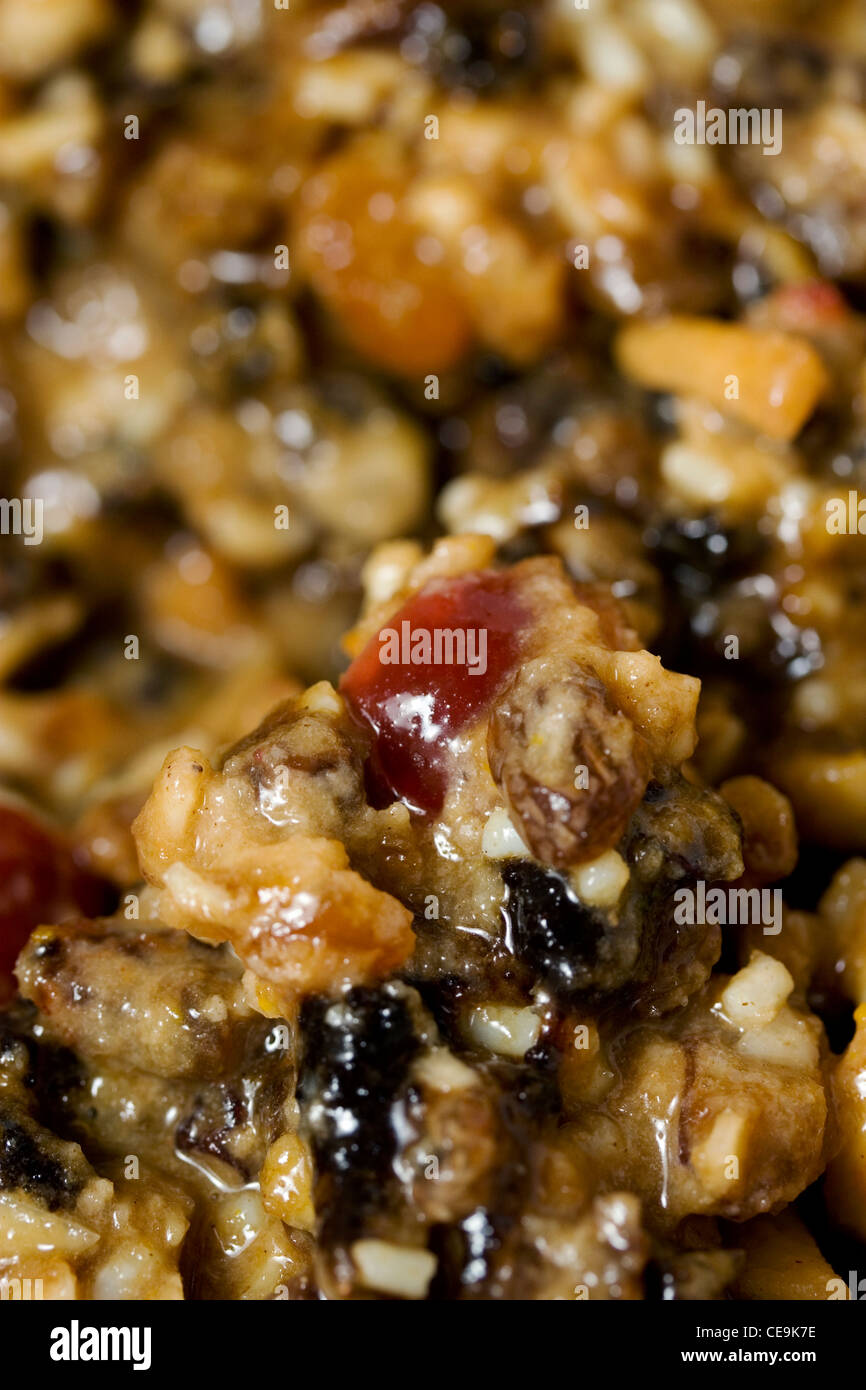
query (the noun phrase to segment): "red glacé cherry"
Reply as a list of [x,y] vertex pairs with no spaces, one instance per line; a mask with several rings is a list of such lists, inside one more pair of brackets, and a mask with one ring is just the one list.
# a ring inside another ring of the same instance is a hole
[[42,924],[53,924],[81,913],[87,916],[97,915],[107,908],[107,885],[80,869],[60,839],[16,807],[0,805],[0,1004],[8,1001],[15,993],[13,970],[16,959],[33,929]]
[[[515,583],[506,572],[484,572],[430,582],[391,618],[348,668],[341,681],[341,690],[355,719],[373,735],[367,771],[369,795],[379,807],[399,797],[414,811],[427,815],[441,809],[447,785],[447,742],[482,713],[516,667],[529,615],[517,596]],[[465,661],[451,664],[435,659],[437,636],[440,656],[449,650],[448,633],[463,633]],[[412,659],[412,649],[423,657],[423,633],[429,634],[430,660]],[[399,649],[399,662],[386,660]],[[474,657],[475,673],[468,658]]]

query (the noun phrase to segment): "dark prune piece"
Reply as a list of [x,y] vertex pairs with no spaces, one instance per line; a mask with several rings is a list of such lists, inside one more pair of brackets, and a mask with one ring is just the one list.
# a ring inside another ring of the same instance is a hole
[[553,1046],[540,1044],[526,1052],[521,1065],[500,1065],[497,1069],[497,1076],[503,1088],[502,1113],[507,1128],[513,1132],[518,1142],[525,1141],[527,1121],[554,1114],[560,1110],[561,1101],[558,1080],[560,1055]]
[[756,559],[767,544],[758,534],[748,535],[747,528],[727,529],[715,515],[709,514],[701,517],[667,519],[645,531],[644,542],[659,564],[670,573],[671,577],[686,598],[702,596],[718,578],[734,574],[747,563]]
[[760,35],[739,37],[715,59],[713,76],[715,88],[724,105],[764,108],[782,108],[786,115],[811,108],[824,98],[831,69],[827,53],[807,40],[791,36]]
[[434,1231],[430,1246],[437,1255],[438,1271],[430,1291],[430,1298],[435,1301],[477,1297],[485,1297],[485,1289],[493,1275],[493,1264],[502,1244],[501,1236],[491,1215],[484,1207],[478,1207],[457,1224],[447,1227],[439,1227]]
[[508,891],[505,909],[513,953],[528,966],[555,991],[566,994],[591,986],[600,942],[604,935],[606,921],[601,914],[581,903],[562,878],[529,861],[511,861],[504,866],[502,875]]
[[81,1176],[56,1153],[51,1152],[52,1138],[31,1121],[20,1119],[10,1112],[0,1112],[0,1189],[20,1189],[44,1202],[51,1210],[72,1205],[83,1184]]
[[631,973],[638,1011],[653,1014],[682,1006],[705,982],[719,956],[721,936],[719,927],[709,923],[679,924],[675,919],[675,891],[681,887],[693,888],[700,878],[709,885],[733,881],[742,873],[740,825],[730,808],[716,792],[692,784],[676,773],[666,783],[653,785],[653,798],[646,798],[633,818],[622,851],[632,871],[632,886],[620,909],[620,926],[626,931],[634,922],[640,937],[640,955]]
[[70,1097],[86,1085],[87,1075],[81,1059],[68,1047],[44,1045],[35,1055],[35,1083],[45,1122],[52,1128],[60,1127],[57,1122],[69,1105]]
[[643,800],[644,804],[654,804],[664,799],[666,792],[664,784],[653,778],[646,787]]
[[632,820],[621,852],[636,872],[638,882],[644,890],[657,881],[670,885],[701,878],[708,882],[724,881],[735,878],[742,872],[740,824],[727,803],[716,792],[695,785],[676,772],[665,782],[653,781],[651,795],[647,795]]
[[405,1000],[387,987],[381,989],[355,988],[337,1003],[317,997],[306,1003],[301,1027],[307,1044],[301,1083],[302,1095],[316,1101],[323,1111],[316,1128],[317,1145],[330,1167],[346,1173],[359,1164],[380,1172],[388,1164],[390,1143],[378,1121],[404,1077],[418,1046]]
[[449,3],[416,5],[409,13],[401,52],[408,61],[417,63],[445,88],[459,88],[485,94],[506,90],[523,81],[534,71],[539,49],[535,5],[525,3],[519,8],[503,8],[492,0],[472,0],[458,6]]
[[755,575],[718,589],[714,595],[695,607],[691,615],[691,633],[706,661],[712,660],[720,669],[726,664],[725,645],[729,634],[736,634],[739,642],[739,658],[750,672],[764,683],[778,685],[802,679],[821,667],[824,660],[818,629],[798,625],[784,612],[773,589],[767,584],[766,576]]
[[533,466],[550,445],[556,429],[569,420],[576,425],[579,407],[586,405],[589,393],[588,383],[571,361],[555,358],[537,370],[514,379],[496,380],[492,370],[478,376],[485,392],[473,417],[473,427],[460,467],[492,475],[509,475]]
[[447,972],[432,978],[424,978],[412,977],[412,982],[445,1038],[455,1043],[461,1040],[461,1032],[460,1027],[463,1004],[469,989],[468,982],[453,972]]
[[332,1184],[325,1219],[328,1235],[347,1235],[362,1226],[365,1210],[376,1205],[397,1147],[391,1123],[391,1106],[419,1046],[407,1003],[399,985],[390,984],[380,988],[354,988],[337,1002],[316,996],[305,1003],[300,1023],[305,1043],[305,1058],[301,1073],[300,1092],[311,1129],[318,1172]]
[[[0,1080],[4,1085],[8,1084],[2,1073],[10,1068],[15,1072],[24,1073],[21,1077],[24,1085],[29,1088],[34,1084],[34,1060],[36,1056],[36,1046],[30,1037],[20,1035],[19,1028],[26,1027],[30,1020],[30,1015],[16,1017],[16,1005],[9,1010],[0,1011]],[[23,1009],[30,1009],[26,1004]]]

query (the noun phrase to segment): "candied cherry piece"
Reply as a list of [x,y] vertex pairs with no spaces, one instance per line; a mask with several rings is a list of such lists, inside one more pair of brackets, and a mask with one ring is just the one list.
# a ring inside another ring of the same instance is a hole
[[7,1002],[15,995],[14,968],[16,959],[33,929],[43,923],[51,924],[81,913],[88,916],[97,915],[107,907],[107,888],[102,882],[81,870],[60,838],[42,826],[24,811],[12,806],[0,805],[0,1004]]
[[447,787],[448,742],[483,713],[517,665],[529,617],[508,574],[491,571],[430,582],[387,622],[350,666],[340,684],[354,717],[373,734],[367,783],[372,799],[381,806],[398,797],[422,815],[440,811]]

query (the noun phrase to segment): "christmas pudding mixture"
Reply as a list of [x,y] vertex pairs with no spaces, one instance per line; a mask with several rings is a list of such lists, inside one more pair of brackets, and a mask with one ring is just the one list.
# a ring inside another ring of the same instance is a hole
[[866,1237],[866,26],[859,0],[347,0],[0,0],[0,1286],[56,1299],[752,1300],[845,1298]]

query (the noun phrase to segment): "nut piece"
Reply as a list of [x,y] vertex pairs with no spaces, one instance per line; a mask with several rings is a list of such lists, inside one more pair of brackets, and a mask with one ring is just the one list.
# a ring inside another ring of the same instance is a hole
[[543,658],[525,664],[493,708],[488,729],[488,754],[491,770],[531,850],[543,862],[562,868],[591,861],[617,844],[646,787],[651,767],[647,744],[630,720],[614,706],[602,682],[593,674],[565,658],[560,661]]
[[506,810],[502,808],[498,808],[491,812],[485,824],[482,836],[482,853],[489,859],[505,859],[511,857],[528,857],[529,851],[521,839]]
[[356,1241],[352,1247],[351,1254],[360,1276],[361,1283],[368,1289],[409,1299],[424,1299],[437,1266],[436,1257],[427,1250],[402,1247],[386,1241],[368,1239]]
[[783,963],[759,951],[754,951],[748,964],[732,977],[721,996],[721,1004],[726,1018],[736,1026],[748,1029],[771,1023],[778,1015],[794,986],[794,981]]
[[616,850],[608,850],[598,857],[580,866],[571,877],[572,886],[580,899],[590,907],[609,908],[615,907],[630,878],[629,866]]
[[730,1192],[736,1180],[732,1175],[744,1168],[747,1156],[750,1124],[749,1118],[726,1106],[713,1120],[710,1130],[702,1140],[693,1146],[691,1154],[691,1166],[698,1175],[705,1190],[714,1198],[721,1198]]
[[522,1008],[505,1005],[490,1004],[473,1009],[467,1030],[470,1041],[475,1045],[503,1056],[520,1059],[537,1044],[541,1030],[541,1019],[532,1008]]

